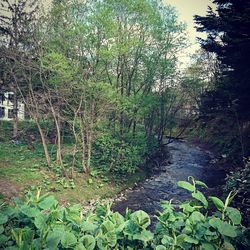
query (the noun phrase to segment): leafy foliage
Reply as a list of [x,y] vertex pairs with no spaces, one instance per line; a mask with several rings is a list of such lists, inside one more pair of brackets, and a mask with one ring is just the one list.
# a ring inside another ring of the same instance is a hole
[[142,133],[139,133],[135,136],[128,134],[123,136],[123,138],[119,138],[119,135],[114,136],[109,133],[105,133],[107,134],[102,134],[96,138],[94,146],[93,165],[97,165],[97,168],[101,168],[105,170],[122,174],[127,173],[133,173],[141,165],[145,163],[145,156],[151,150],[147,146],[146,136]]
[[[109,205],[99,205],[94,212],[83,215],[81,206],[77,205],[63,208],[59,207],[57,202],[52,196],[44,195],[40,196],[40,189],[35,196],[29,191],[24,202],[16,198],[14,207],[2,203],[1,208],[0,225],[1,223],[0,242],[1,247],[8,249],[119,249],[228,249],[235,249],[239,237],[243,235],[245,229],[241,225],[241,217],[238,210],[228,206],[232,197],[230,194],[225,202],[215,197],[211,197],[212,202],[219,208],[214,214],[208,216],[207,207],[203,205],[203,201],[199,199],[190,200],[180,205],[178,210],[175,210],[171,202],[162,202],[162,210],[157,217],[158,221],[154,231],[150,231],[151,220],[148,214],[143,211],[130,212],[128,209],[124,217],[117,212],[112,212]],[[192,178],[191,182],[179,182],[179,185],[189,190],[192,185],[192,194],[198,193],[197,187],[205,187],[205,184],[197,181]]]

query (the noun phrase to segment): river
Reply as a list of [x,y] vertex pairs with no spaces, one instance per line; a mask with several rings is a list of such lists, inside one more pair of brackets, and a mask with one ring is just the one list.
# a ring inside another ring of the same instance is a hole
[[212,154],[196,145],[186,142],[174,141],[168,146],[171,157],[170,164],[161,167],[161,172],[157,175],[153,176],[142,183],[136,188],[132,190],[127,190],[123,195],[123,197],[114,202],[113,210],[123,213],[127,207],[133,210],[141,209],[152,215],[155,214],[155,210],[160,210],[160,200],[168,200],[172,199],[174,203],[178,204],[179,202],[190,198],[190,194],[176,185],[177,181],[182,180],[187,180],[188,176],[192,176],[197,179],[205,182],[209,188],[208,192],[213,194],[213,190],[224,182],[225,175],[224,171],[220,170],[216,165],[211,163]]

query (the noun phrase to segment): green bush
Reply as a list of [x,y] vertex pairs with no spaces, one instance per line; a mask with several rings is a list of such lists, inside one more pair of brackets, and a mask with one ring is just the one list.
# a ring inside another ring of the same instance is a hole
[[15,198],[15,206],[11,206],[4,204],[1,205],[0,221],[0,248],[11,249],[73,249],[77,250],[112,249],[155,249],[159,250],[172,249],[235,249],[237,246],[237,242],[243,234],[245,229],[241,224],[241,215],[237,209],[229,206],[231,200],[233,196],[232,191],[224,202],[216,197],[208,198],[217,210],[212,215],[208,215],[208,200],[196,187],[207,187],[204,183],[194,180],[192,177],[189,182],[182,181],[178,183],[179,186],[190,191],[193,198],[193,200],[183,203],[176,210],[170,202],[162,202],[163,210],[157,218],[158,220],[154,231],[148,230],[151,223],[150,216],[143,211],[130,212],[128,209],[124,217],[117,212],[112,212],[109,205],[101,205],[96,208],[95,212],[91,212],[86,215],[82,215],[82,209],[80,205],[76,205],[64,208],[60,207],[54,197],[47,195],[40,195],[40,189],[35,196],[30,192],[27,193],[25,202]]
[[134,137],[129,134],[121,138],[112,135],[108,133],[103,133],[97,137],[94,146],[93,161],[93,165],[108,171],[115,172],[121,174],[130,173],[134,173],[139,165],[143,164],[145,161],[145,155],[147,151],[146,142],[146,138],[141,134]]

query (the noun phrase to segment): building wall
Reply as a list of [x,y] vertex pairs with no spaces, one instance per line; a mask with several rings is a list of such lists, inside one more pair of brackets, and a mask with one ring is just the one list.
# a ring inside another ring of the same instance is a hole
[[[13,118],[13,101],[14,93],[12,92],[7,92],[3,93],[0,93],[0,120],[12,120]],[[18,102],[18,119],[20,120],[24,120],[25,116],[25,107],[23,103],[19,101]]]

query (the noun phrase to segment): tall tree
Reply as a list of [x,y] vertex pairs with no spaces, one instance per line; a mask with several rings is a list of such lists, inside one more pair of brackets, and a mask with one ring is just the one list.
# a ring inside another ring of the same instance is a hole
[[250,73],[249,69],[250,61],[250,2],[246,0],[216,0],[212,1],[217,5],[217,12],[213,12],[211,8],[209,8],[207,16],[203,17],[199,16],[195,16],[195,20],[197,24],[197,30],[201,32],[206,32],[208,35],[207,39],[200,39],[201,46],[208,51],[216,53],[224,68],[222,81],[226,83],[222,86],[218,86],[218,89],[221,88],[228,92],[225,98],[227,98],[226,105],[233,105],[233,103],[237,104],[236,107],[241,119],[248,119],[250,110],[249,111],[250,101],[249,97],[250,91]]
[[249,126],[250,108],[249,110],[250,102],[250,73],[249,69],[250,61],[250,2],[247,0],[214,0],[213,2],[217,7],[216,12],[209,8],[208,13],[205,17],[195,16],[195,20],[198,31],[207,33],[207,39],[200,39],[201,46],[207,51],[214,52],[221,63],[220,71],[218,74],[216,85],[213,91],[208,91],[202,98],[203,104],[202,112],[209,115],[214,119],[221,117],[226,118],[233,127],[229,128],[226,136],[230,136],[230,131],[239,131],[236,133],[231,133],[232,139],[229,145],[241,144],[242,158],[248,154],[246,150],[249,143],[247,137],[250,130]]
[[4,71],[2,72],[1,77],[4,83],[2,88],[7,91],[11,91],[14,93],[13,102],[13,138],[18,138],[18,99],[17,80],[20,80],[20,76],[17,75],[16,61],[21,61],[23,54],[31,47],[30,40],[32,30],[30,24],[33,23],[36,18],[38,7],[38,0],[2,0],[0,8],[1,12],[0,19],[0,30],[1,40],[0,38],[1,54],[0,59],[3,63],[4,67]]

